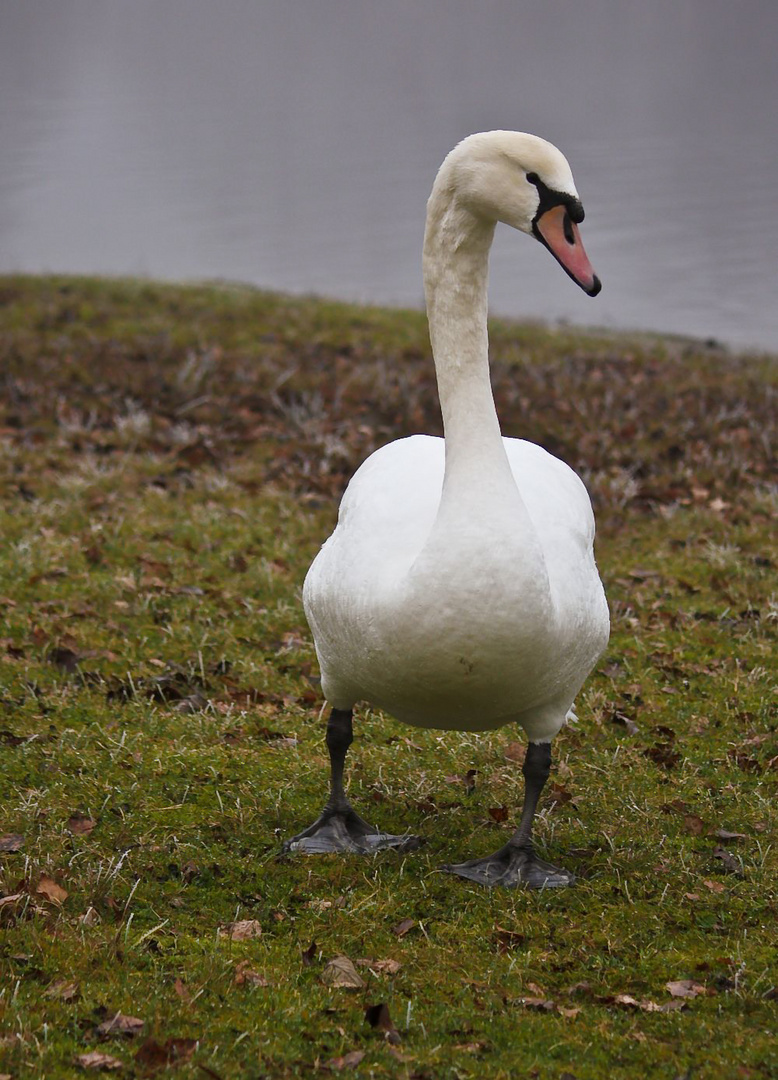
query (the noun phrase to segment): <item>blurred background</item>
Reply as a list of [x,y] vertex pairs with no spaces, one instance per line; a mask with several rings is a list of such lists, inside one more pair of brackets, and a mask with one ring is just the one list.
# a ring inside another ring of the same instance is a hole
[[239,280],[271,288],[380,303],[422,304],[420,254],[426,198],[439,163],[456,142],[473,131],[502,127],[531,131],[555,142],[569,158],[587,212],[583,240],[604,288],[595,302],[576,289],[540,245],[501,228],[492,259],[491,307],[494,313],[589,325],[693,334],[733,345],[778,350],[775,258],[778,251],[778,62],[778,3],[770,0],[450,0],[151,0],[0,0],[0,272],[64,272],[145,275],[158,278]]

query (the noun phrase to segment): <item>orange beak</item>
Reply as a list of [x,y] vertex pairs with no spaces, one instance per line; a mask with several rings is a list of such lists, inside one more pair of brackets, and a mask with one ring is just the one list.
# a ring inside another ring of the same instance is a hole
[[547,210],[538,218],[533,227],[534,234],[548,249],[571,278],[590,296],[595,296],[601,291],[601,283],[595,274],[584,249],[576,223],[571,218],[565,205],[556,205]]

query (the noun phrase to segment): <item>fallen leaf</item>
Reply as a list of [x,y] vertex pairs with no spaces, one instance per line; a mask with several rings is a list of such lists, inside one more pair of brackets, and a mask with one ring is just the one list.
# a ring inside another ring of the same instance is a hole
[[61,646],[50,649],[46,657],[49,662],[61,668],[68,673],[75,673],[78,669],[78,665],[83,657],[78,653],[67,647]]
[[144,1025],[144,1020],[117,1012],[111,1019],[102,1022],[96,1029],[96,1034],[102,1037],[114,1034],[120,1034],[132,1037],[140,1033]]
[[85,913],[78,917],[78,921],[82,926],[90,927],[99,924],[101,921],[101,917],[94,907],[90,905]]
[[366,1054],[361,1051],[353,1051],[342,1056],[330,1059],[324,1065],[332,1070],[339,1071],[346,1069],[354,1069],[360,1064]]
[[191,1003],[191,995],[183,980],[177,977],[174,982],[174,991],[179,998],[188,1004]]
[[506,952],[511,948],[517,947],[524,943],[525,939],[525,934],[517,931],[505,928],[497,925],[494,931],[494,938],[498,946],[499,952]]
[[81,812],[76,812],[71,815],[66,824],[68,829],[75,835],[88,835],[94,829],[96,822],[87,815]]
[[390,930],[394,935],[400,938],[404,937],[416,924],[415,920],[409,918],[405,918]]
[[22,834],[11,833],[0,836],[0,853],[17,853],[24,845],[24,838]]
[[60,905],[66,900],[69,894],[66,890],[51,878],[42,874],[34,890],[35,895],[41,896],[48,901]]
[[554,809],[557,806],[565,805],[567,803],[572,802],[575,806],[575,797],[564,785],[554,782],[550,787],[551,804],[550,809]]
[[83,1054],[77,1055],[74,1062],[81,1068],[95,1071],[100,1070],[115,1070],[124,1068],[124,1062],[108,1054],[98,1051],[93,1051]]
[[461,1052],[476,1053],[483,1051],[488,1044],[480,1040],[475,1042],[456,1044],[453,1049]]
[[686,814],[684,817],[684,826],[685,830],[693,835],[701,835],[705,828],[703,820],[698,816],[694,814]]
[[618,994],[612,999],[612,1003],[621,1007],[632,1008],[650,1012],[661,1011],[661,1007],[657,1004],[647,999],[638,1000],[630,995],[622,994]]
[[496,807],[488,808],[488,813],[493,820],[498,823],[501,823],[507,820],[509,816],[509,809],[505,806],[500,806]]
[[166,1068],[187,1062],[192,1056],[198,1045],[198,1040],[190,1038],[169,1038],[164,1044],[160,1044],[150,1037],[138,1049],[135,1055],[135,1062],[147,1073],[155,1072],[162,1068]]
[[640,731],[638,724],[627,714],[619,710],[615,710],[611,715],[611,722],[618,725],[625,727],[629,735],[635,735]]
[[719,882],[711,880],[704,880],[703,883],[709,890],[715,893],[721,893],[725,891],[725,885]]
[[399,961],[392,959],[379,960],[366,958],[360,958],[355,961],[356,965],[360,967],[367,967],[374,973],[394,975],[401,969],[402,965]]
[[301,953],[304,967],[311,966],[316,956],[318,947],[316,942],[312,941],[309,947]]
[[538,1011],[554,1011],[556,1007],[555,1003],[551,1000],[539,997],[527,997],[518,999],[518,1003],[526,1008]]
[[522,763],[524,761],[526,750],[525,744],[519,741],[515,741],[508,744],[504,750],[504,755],[507,760],[518,763]]
[[743,872],[739,863],[727,850],[722,847],[717,845],[714,849],[713,856],[721,860],[726,870],[740,877],[744,876]]
[[14,894],[11,894],[4,897],[0,898],[0,911],[6,908],[10,909],[12,907],[17,903],[25,898],[27,894],[23,893],[18,893]]
[[736,832],[732,832],[722,828],[714,830],[713,835],[717,838],[723,841],[732,841],[746,838],[746,834]]
[[357,971],[352,961],[347,956],[341,955],[330,960],[322,972],[321,979],[327,985],[347,989],[359,989],[364,988],[366,984]]
[[260,937],[262,933],[261,923],[256,920],[240,920],[232,923],[226,924],[219,929],[219,935],[228,937],[234,941],[241,941],[254,939]]
[[75,1000],[79,995],[79,988],[76,981],[63,979],[58,979],[51,983],[44,993],[44,996],[68,1002]]
[[672,996],[679,998],[693,998],[701,994],[706,994],[707,990],[704,986],[691,980],[680,980],[665,983],[666,988]]
[[250,967],[250,961],[244,960],[237,965],[235,971],[234,981],[236,985],[243,985],[248,984],[263,987],[269,987],[271,984],[265,976]]
[[560,1014],[566,1017],[572,1019],[576,1017],[581,1011],[581,1007],[567,1007],[559,1006],[558,1010]]
[[414,1059],[412,1055],[402,1052],[395,1047],[389,1046],[387,1049],[387,1053],[397,1061],[401,1063],[407,1063],[413,1061]]
[[368,1006],[365,1011],[365,1019],[370,1025],[374,1029],[382,1032],[386,1041],[392,1045],[399,1045],[402,1040],[391,1018],[388,1007],[385,1003],[380,1003],[376,1005]]
[[673,769],[681,760],[681,756],[678,752],[674,750],[670,742],[658,742],[654,746],[643,751],[644,756],[648,757],[657,764],[667,769]]

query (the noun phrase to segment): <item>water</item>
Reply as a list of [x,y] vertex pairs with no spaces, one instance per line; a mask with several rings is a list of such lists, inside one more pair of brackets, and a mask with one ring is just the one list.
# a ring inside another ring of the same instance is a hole
[[595,301],[577,290],[538,243],[499,229],[492,262],[491,310],[502,314],[690,334],[778,351],[775,256],[778,249],[778,63],[778,5],[772,0],[734,4],[720,0],[500,0],[397,0],[384,4],[334,0],[0,0],[0,271],[138,274],[164,278],[234,278],[272,288],[384,303],[421,304],[420,250],[426,199],[437,167],[449,148],[471,131],[502,127],[535,131],[559,145],[570,159],[587,213],[582,235],[604,291]]

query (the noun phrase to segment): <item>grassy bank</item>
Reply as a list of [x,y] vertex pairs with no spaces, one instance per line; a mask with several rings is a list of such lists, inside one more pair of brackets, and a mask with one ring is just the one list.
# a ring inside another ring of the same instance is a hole
[[[362,709],[350,763],[351,796],[380,826],[425,834],[428,845],[407,857],[280,859],[280,841],[314,818],[327,776],[315,657],[299,599],[307,565],[334,522],[338,497],[355,466],[373,448],[401,434],[441,431],[423,316],[274,296],[250,290],[69,279],[0,278],[0,973],[0,1075],[83,1076],[88,1065],[121,1061],[124,1075],[276,1077],[335,1073],[416,1078],[768,1077],[776,1075],[776,792],[778,788],[775,664],[778,597],[774,543],[776,363],[678,341],[593,335],[500,323],[492,328],[495,391],[505,433],[533,439],[568,461],[590,485],[598,521],[598,557],[613,613],[612,643],[579,699],[579,722],[554,740],[555,766],[537,829],[542,849],[579,875],[579,885],[564,893],[488,892],[438,872],[440,864],[492,850],[510,830],[522,796],[519,733],[509,729],[482,737],[416,731]],[[332,986],[332,958],[349,956],[363,986]],[[366,1008],[386,1004],[396,1035],[365,1021]]]

